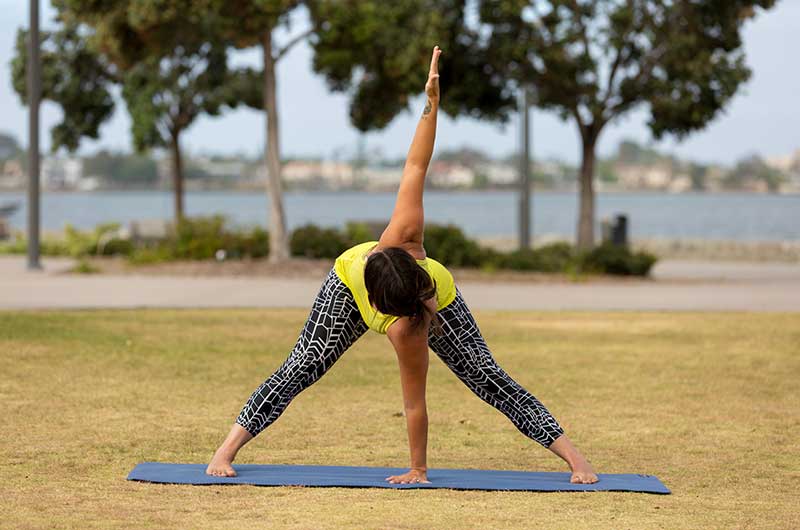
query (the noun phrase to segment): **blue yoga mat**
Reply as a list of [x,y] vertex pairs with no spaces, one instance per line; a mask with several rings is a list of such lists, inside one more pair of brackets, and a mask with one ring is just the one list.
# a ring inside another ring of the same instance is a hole
[[233,465],[239,476],[233,477],[216,477],[205,474],[206,464],[181,464],[146,462],[136,466],[128,476],[128,480],[158,483],[205,485],[244,484],[263,486],[361,487],[373,487],[403,489],[422,488],[444,488],[466,490],[550,491],[622,491],[669,494],[668,490],[656,476],[636,474],[598,474],[599,482],[590,485],[569,483],[570,474],[563,472],[538,472],[462,469],[429,469],[427,474],[430,484],[391,484],[385,481],[385,477],[406,473],[407,468],[290,465]]

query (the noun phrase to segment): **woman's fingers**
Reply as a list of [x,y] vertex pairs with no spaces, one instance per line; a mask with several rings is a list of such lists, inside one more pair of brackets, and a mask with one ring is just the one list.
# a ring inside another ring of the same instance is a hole
[[441,52],[440,48],[436,45],[433,50],[430,67],[430,76],[438,75],[438,59]]

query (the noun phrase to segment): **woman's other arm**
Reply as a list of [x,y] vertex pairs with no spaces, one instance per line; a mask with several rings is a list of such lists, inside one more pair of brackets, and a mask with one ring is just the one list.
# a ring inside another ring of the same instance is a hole
[[429,360],[427,338],[427,334],[430,318],[426,317],[425,326],[415,329],[409,323],[407,318],[400,318],[388,328],[387,335],[396,350],[400,371],[403,400],[407,426],[410,457],[410,468],[407,473],[387,477],[386,480],[391,483],[427,483],[427,446],[428,420],[426,402],[426,383]]
[[399,246],[408,249],[422,251],[424,225],[423,196],[425,178],[432,155],[435,137],[439,100],[439,84],[438,61],[441,50],[436,46],[433,51],[428,78],[425,88],[427,98],[425,107],[416,129],[407,157],[402,176],[392,217],[380,240],[380,247]]

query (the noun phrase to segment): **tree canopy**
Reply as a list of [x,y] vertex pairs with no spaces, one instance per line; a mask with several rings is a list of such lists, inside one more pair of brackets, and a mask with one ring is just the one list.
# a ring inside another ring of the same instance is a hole
[[505,121],[515,105],[513,94],[507,87],[503,78],[487,70],[486,51],[481,48],[478,34],[465,23],[465,0],[447,0],[384,2],[357,0],[321,0],[310,3],[309,9],[316,30],[311,41],[315,51],[313,68],[325,76],[331,89],[351,93],[350,114],[352,124],[361,131],[384,128],[400,112],[408,108],[411,98],[422,93],[427,76],[427,65],[434,45],[439,45],[443,52],[440,82],[442,94],[441,109],[451,116],[466,115],[478,118]]
[[[55,31],[41,32],[42,98],[52,101],[62,109],[62,120],[51,129],[51,149],[55,151],[63,147],[70,151],[76,150],[82,137],[97,139],[101,125],[113,115],[114,101],[111,89],[115,82],[113,70],[89,46],[78,25],[68,23]],[[27,103],[26,73],[27,69],[27,31],[20,29],[17,34],[15,55],[11,62],[13,87],[24,103]]]
[[575,120],[582,140],[581,204],[577,243],[583,247],[592,246],[594,238],[594,194],[592,186],[596,141],[604,126],[617,117],[643,104],[649,111],[648,125],[655,138],[671,133],[679,138],[703,127],[720,112],[751,74],[745,63],[740,30],[744,22],[755,14],[755,9],[772,7],[774,0],[634,0],[479,0],[480,20],[493,72],[518,86],[535,88],[536,105]]

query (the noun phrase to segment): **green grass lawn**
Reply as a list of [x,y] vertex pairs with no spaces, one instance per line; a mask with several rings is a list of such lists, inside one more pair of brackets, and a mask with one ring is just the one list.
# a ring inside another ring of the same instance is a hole
[[[657,474],[674,493],[669,496],[626,493],[554,493],[229,486],[209,487],[156,485],[125,481],[126,475],[138,461],[207,462],[251,392],[286,358],[308,313],[297,310],[110,310],[96,311],[0,312],[0,394],[3,428],[0,444],[0,527],[359,528],[797,528],[800,468],[800,314],[476,312],[476,317],[500,365],[549,407],[599,472]],[[404,466],[409,462],[396,357],[386,338],[369,332],[317,383],[299,396],[279,420],[241,451],[238,463]],[[429,380],[429,467],[566,471],[558,458],[523,436],[504,416],[479,400],[432,353]]]

